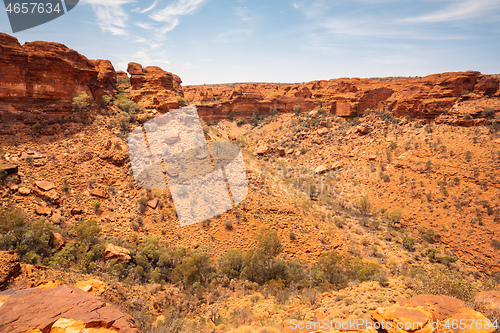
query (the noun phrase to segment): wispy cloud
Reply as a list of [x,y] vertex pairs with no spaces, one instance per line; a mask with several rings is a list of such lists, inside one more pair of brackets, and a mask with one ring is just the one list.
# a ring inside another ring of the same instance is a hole
[[172,4],[171,4],[149,16],[154,21],[163,23],[164,25],[159,31],[164,34],[174,29],[179,23],[179,17],[186,15],[192,14],[207,0],[179,0]]
[[126,12],[123,8],[124,5],[135,2],[133,0],[108,0],[104,2],[99,0],[86,0],[82,3],[87,3],[91,5],[94,12],[97,18],[97,23],[102,31],[107,31],[115,35],[127,35],[126,27],[127,27],[128,16]]
[[429,23],[448,22],[453,21],[474,19],[478,18],[485,19],[486,14],[490,14],[494,11],[500,9],[500,2],[497,0],[456,0],[448,3],[448,5],[441,9],[431,13],[402,19],[398,20],[401,22],[416,23]]
[[248,29],[236,29],[234,30],[225,32],[218,35],[213,39],[214,42],[223,43],[233,43],[244,40],[248,39],[252,34],[252,30]]
[[141,10],[140,11],[141,14],[143,14],[150,11],[155,8],[158,2],[158,0],[156,1],[150,6],[145,9]]
[[249,22],[253,20],[252,19],[249,15],[249,11],[247,7],[237,7],[233,9],[235,10],[234,11],[237,16],[240,17],[241,20],[245,22]]

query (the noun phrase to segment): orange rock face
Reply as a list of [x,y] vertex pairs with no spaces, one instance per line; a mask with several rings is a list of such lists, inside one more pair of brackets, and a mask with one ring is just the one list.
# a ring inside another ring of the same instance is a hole
[[133,318],[121,311],[117,306],[111,305],[97,297],[74,286],[51,284],[53,285],[14,291],[10,290],[0,293],[3,303],[0,309],[0,327],[2,332],[21,333],[32,330],[32,332],[78,332],[90,330],[97,333],[113,332],[134,333],[140,332],[134,322]]
[[455,298],[446,296],[424,295],[418,295],[408,300],[404,299],[398,300],[398,304],[390,307],[377,309],[372,314],[372,319],[380,324],[385,323],[384,328],[390,333],[394,333],[417,332],[421,333],[428,332],[493,332],[495,329],[491,326],[491,322],[483,315],[466,306],[462,301]]
[[113,67],[109,61],[103,60],[92,61],[75,51],[59,43],[43,42],[39,41],[26,43],[21,46],[17,39],[9,35],[0,33],[0,115],[2,119],[19,119],[29,123],[44,120],[51,122],[59,122],[71,119],[73,107],[72,102],[73,97],[83,92],[87,93],[90,98],[97,101],[105,94],[113,94],[116,77]]
[[431,75],[421,78],[406,78],[389,81],[368,79],[348,78],[314,81],[305,84],[283,85],[265,83],[261,84],[242,84],[234,86],[225,85],[205,86],[188,86],[184,88],[186,98],[196,103],[200,115],[209,121],[225,118],[229,115],[248,119],[254,113],[266,113],[273,109],[279,112],[291,112],[296,104],[303,112],[321,106],[329,112],[342,117],[352,117],[362,115],[366,109],[381,109],[389,111],[398,116],[407,115],[416,117],[433,119],[448,112],[451,107],[458,102],[499,96],[499,79],[473,71],[468,72],[446,73]]
[[167,72],[156,66],[150,66],[143,68],[139,63],[129,63],[127,71],[129,71],[131,87],[129,94],[131,100],[147,109],[155,109],[162,112],[178,108],[179,106],[178,98],[183,96],[181,85],[182,81],[177,75]]

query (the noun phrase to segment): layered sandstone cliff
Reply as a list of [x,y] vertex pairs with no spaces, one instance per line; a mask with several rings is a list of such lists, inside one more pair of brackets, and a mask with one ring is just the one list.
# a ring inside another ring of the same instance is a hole
[[242,84],[234,86],[225,85],[205,86],[186,86],[184,90],[186,98],[196,103],[200,114],[210,120],[221,119],[231,115],[235,117],[250,118],[254,112],[265,113],[274,110],[281,112],[289,112],[298,104],[302,110],[309,110],[321,105],[326,110],[339,116],[350,117],[362,115],[366,109],[383,109],[391,112],[398,116],[408,115],[414,117],[433,119],[452,111],[452,107],[458,103],[465,101],[500,97],[498,78],[474,71],[430,75],[422,78],[408,78],[393,80],[383,80],[348,78],[314,81],[303,84],[284,85],[263,83],[259,84]]
[[50,122],[57,122],[69,120],[74,117],[72,101],[73,97],[84,92],[94,101],[98,101],[104,94],[113,95],[116,78],[115,70],[108,60],[91,60],[62,44],[38,41],[26,43],[22,46],[17,39],[9,35],[0,33],[0,114],[2,120],[17,119],[32,122],[43,120]]

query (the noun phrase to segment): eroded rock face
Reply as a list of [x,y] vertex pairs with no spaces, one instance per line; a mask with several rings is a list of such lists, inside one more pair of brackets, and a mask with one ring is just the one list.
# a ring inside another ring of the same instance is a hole
[[183,96],[181,85],[182,81],[178,76],[155,66],[150,66],[143,68],[140,64],[132,62],[128,64],[127,70],[130,75],[131,88],[129,92],[130,99],[139,105],[147,109],[155,109],[162,112],[178,108],[179,106],[178,98]]
[[[376,322],[380,323],[384,322],[387,333],[396,333],[415,332],[419,333],[436,332],[494,332],[495,328],[484,328],[489,320],[482,314],[466,306],[462,301],[455,298],[446,296],[424,295],[419,295],[409,299],[399,299],[396,305],[390,307],[377,309],[372,314],[372,319]],[[467,328],[446,329],[446,322],[451,327],[453,322],[461,323],[460,319],[464,323],[468,323]],[[481,325],[469,325],[472,321],[481,323]]]
[[11,280],[12,279],[20,275],[21,271],[21,267],[18,258],[17,254],[11,251],[0,251],[0,290],[5,290]]
[[0,331],[13,333],[36,332],[79,332],[91,328],[94,333],[116,332],[125,333],[136,333],[140,332],[131,316],[122,312],[117,306],[112,305],[97,297],[74,286],[61,285],[57,286],[41,288],[37,287],[20,290],[7,290],[0,293],[3,304],[0,308]]
[[83,92],[87,93],[91,99],[97,101],[105,94],[112,95],[116,80],[113,67],[108,60],[91,60],[62,44],[42,41],[29,42],[21,45],[16,38],[0,32],[0,116],[2,120],[22,120],[28,123],[33,123],[38,121],[59,122],[71,119],[73,107],[72,102],[73,97]]
[[253,113],[267,113],[271,110],[290,113],[297,104],[303,112],[321,106],[329,112],[342,117],[353,117],[362,115],[366,109],[382,109],[390,112],[397,116],[409,115],[415,117],[433,119],[448,112],[455,104],[464,100],[497,97],[499,93],[499,79],[473,71],[468,72],[445,73],[432,75],[421,78],[406,78],[389,81],[353,78],[346,78],[316,81],[303,84],[288,85],[268,84],[242,84],[234,86],[224,85],[200,86],[185,86],[184,91],[186,98],[196,103],[200,115],[209,121],[232,117],[250,118]]

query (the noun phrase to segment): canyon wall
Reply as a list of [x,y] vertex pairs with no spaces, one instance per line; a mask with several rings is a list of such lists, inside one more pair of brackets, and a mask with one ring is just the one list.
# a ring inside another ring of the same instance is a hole
[[397,116],[407,116],[429,119],[435,119],[451,112],[457,103],[473,100],[496,99],[500,97],[499,86],[500,80],[494,76],[484,75],[475,71],[435,74],[420,78],[378,79],[342,78],[338,79],[314,81],[302,84],[289,85],[261,83],[230,85],[184,86],[184,96],[197,105],[199,113],[208,120],[218,120],[229,116],[247,119],[254,113],[267,113],[272,110],[280,112],[291,112],[296,104],[303,111],[307,111],[319,106],[331,113],[344,117],[353,117],[362,115],[366,109],[382,109],[390,112]]

